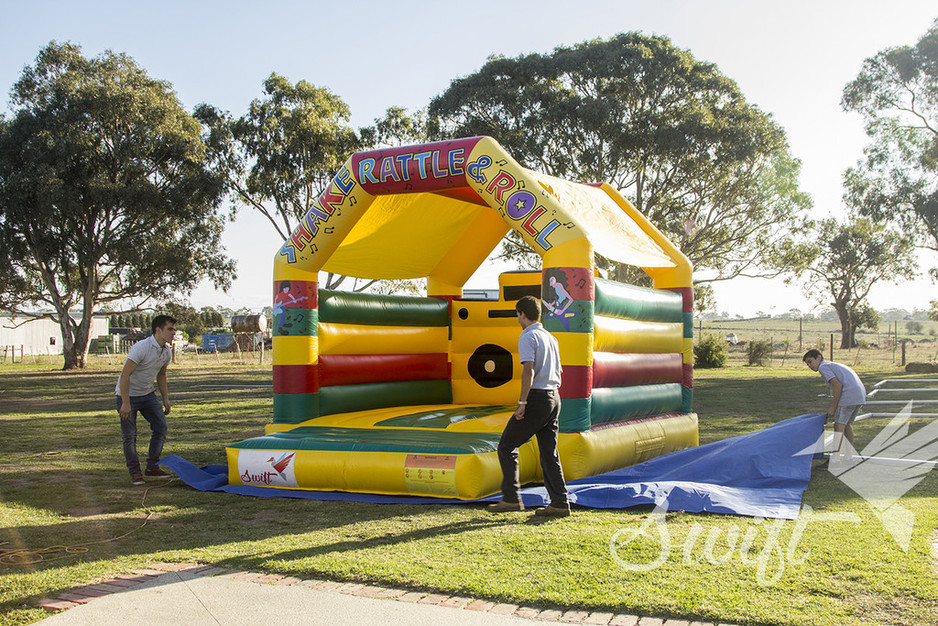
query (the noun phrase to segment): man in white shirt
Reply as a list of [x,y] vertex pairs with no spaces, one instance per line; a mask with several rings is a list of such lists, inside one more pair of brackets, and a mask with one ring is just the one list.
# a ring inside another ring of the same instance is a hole
[[[803,360],[810,369],[819,373],[828,384],[831,392],[832,401],[827,413],[827,418],[834,417],[833,463],[841,462],[845,452],[852,455],[854,438],[852,424],[866,400],[866,389],[858,376],[849,366],[824,360],[822,353],[814,348],[804,355]],[[850,445],[846,451],[841,450],[842,441],[845,437]]]
[[562,371],[557,340],[539,323],[541,310],[539,300],[531,296],[525,296],[516,303],[516,311],[522,330],[519,340],[519,354],[522,365],[520,401],[516,410],[507,423],[500,440],[497,451],[503,474],[502,500],[487,507],[490,512],[522,511],[524,507],[520,499],[520,484],[517,449],[535,435],[537,439],[545,487],[550,497],[550,505],[535,510],[535,516],[562,517],[570,515],[570,508],[557,447],[559,413],[561,405],[559,394]]
[[[170,476],[158,466],[167,432],[166,414],[171,410],[167,380],[167,367],[172,358],[171,344],[175,335],[175,319],[166,315],[157,315],[151,322],[152,335],[132,346],[126,359],[115,390],[117,408],[120,416],[125,460],[134,485],[145,485],[136,449],[137,426],[136,421],[138,411],[147,420],[152,431],[149,448],[145,476],[164,477]],[[157,387],[162,401],[155,396]]]

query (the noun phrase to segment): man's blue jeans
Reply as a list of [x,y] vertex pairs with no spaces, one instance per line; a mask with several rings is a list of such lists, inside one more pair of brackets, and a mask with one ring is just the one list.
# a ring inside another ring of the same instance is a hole
[[[148,451],[147,468],[157,467],[160,459],[167,432],[167,423],[161,400],[154,391],[147,395],[130,397],[131,411],[129,419],[120,421],[123,441],[123,449],[127,467],[131,475],[142,474],[136,448],[137,430],[137,413],[142,414],[150,426],[152,432]],[[121,406],[121,396],[115,396],[118,412]]]

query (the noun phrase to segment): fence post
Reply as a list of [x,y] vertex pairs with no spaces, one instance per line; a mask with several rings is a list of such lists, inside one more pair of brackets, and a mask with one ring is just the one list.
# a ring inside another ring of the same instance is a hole
[[832,332],[830,335],[830,356],[829,358],[832,362],[834,359],[834,335]]

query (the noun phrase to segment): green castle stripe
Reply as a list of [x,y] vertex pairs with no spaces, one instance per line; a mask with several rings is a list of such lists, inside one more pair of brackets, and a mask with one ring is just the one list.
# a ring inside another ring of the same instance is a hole
[[433,380],[431,381],[407,381],[328,386],[320,388],[320,415],[326,415],[399,406],[437,404],[452,404],[451,386],[449,380]]
[[397,326],[435,326],[444,327],[449,325],[449,302],[441,299],[363,294],[326,290],[319,290],[319,320],[324,323],[336,323]]
[[595,283],[595,314],[631,320],[663,322],[683,322],[683,299],[680,293],[634,286],[596,278]]

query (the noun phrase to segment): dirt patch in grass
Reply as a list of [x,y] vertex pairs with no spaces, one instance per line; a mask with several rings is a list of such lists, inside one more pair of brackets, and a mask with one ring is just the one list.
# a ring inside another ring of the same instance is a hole
[[281,512],[272,510],[263,510],[255,513],[244,521],[245,525],[260,527],[265,527],[281,525],[283,524],[283,516]]
[[93,507],[80,507],[67,510],[66,515],[72,518],[87,518],[96,517],[103,514],[104,510],[100,507],[97,506]]

